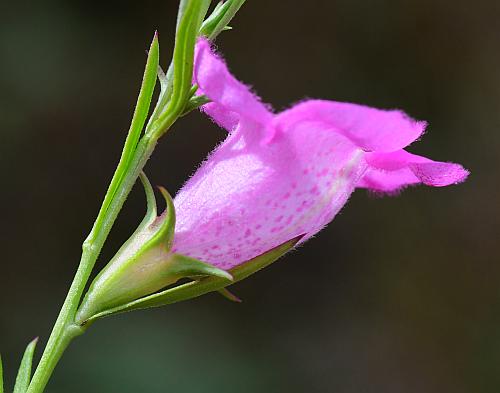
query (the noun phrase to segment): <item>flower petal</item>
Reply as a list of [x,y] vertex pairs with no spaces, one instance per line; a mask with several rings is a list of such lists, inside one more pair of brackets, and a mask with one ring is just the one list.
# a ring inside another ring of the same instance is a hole
[[249,121],[264,124],[268,123],[272,118],[272,114],[265,105],[261,103],[260,99],[251,92],[249,88],[237,80],[229,71],[224,61],[212,51],[209,42],[204,39],[199,39],[196,46],[194,73],[194,81],[199,87],[198,93],[205,95],[210,98],[212,102],[203,106],[203,110],[218,124],[229,131],[233,130],[241,120],[245,119]]
[[367,167],[362,151],[347,138],[313,122],[304,122],[294,126],[284,134],[279,134],[270,142],[263,145],[259,139],[246,138],[239,129],[232,133],[224,143],[218,147],[178,194],[175,200],[177,215],[176,237],[174,241],[174,251],[208,262],[222,269],[229,269],[266,251],[296,236],[305,234],[304,240],[315,234],[331,221],[345,203]]
[[470,173],[459,164],[433,161],[427,158],[409,153],[404,150],[400,150],[389,153],[370,153],[366,154],[366,161],[370,167],[358,185],[358,187],[368,188],[376,191],[389,192],[395,191],[408,185],[421,183],[426,185],[438,187],[459,183],[465,180]]
[[285,129],[294,124],[305,121],[320,121],[352,140],[356,145],[367,151],[388,152],[398,150],[408,145],[419,137],[425,130],[426,122],[412,120],[404,113],[398,110],[382,110],[356,104],[319,100],[310,100],[303,102],[276,116],[275,123],[278,128]]

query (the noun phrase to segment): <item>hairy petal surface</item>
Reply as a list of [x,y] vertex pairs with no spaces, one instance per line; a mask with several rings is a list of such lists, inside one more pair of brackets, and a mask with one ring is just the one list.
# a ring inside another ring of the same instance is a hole
[[412,120],[401,111],[376,109],[354,104],[317,100],[305,101],[277,115],[272,114],[250,90],[230,74],[224,61],[212,51],[207,41],[199,40],[196,50],[194,82],[199,85],[199,93],[207,96],[213,101],[202,109],[220,125],[230,131],[228,137],[209,157],[180,191],[174,201],[177,214],[176,231],[173,251],[205,261],[223,269],[230,269],[299,235],[305,235],[301,241],[307,240],[331,221],[346,202],[356,187],[363,187],[378,191],[394,191],[406,185],[421,183],[433,186],[443,186],[463,181],[469,173],[457,164],[437,162],[401,150],[422,135],[427,123]]
[[197,44],[195,55],[194,81],[199,87],[198,94],[203,94],[210,98],[212,103],[204,105],[203,109],[217,124],[231,132],[237,126],[240,121],[245,119],[250,122],[254,122],[263,125],[267,124],[272,118],[272,114],[256,95],[253,94],[248,87],[240,82],[229,72],[225,63],[219,56],[212,52],[209,42],[204,39],[200,39]]
[[388,192],[396,191],[406,186],[421,183],[430,186],[441,187],[459,183],[465,180],[470,173],[459,164],[443,162],[436,162],[424,157],[412,154],[404,150],[400,150],[389,153],[370,153],[366,154],[366,160],[369,166],[368,170],[358,185],[358,187],[368,188],[375,191]]
[[285,129],[294,124],[306,121],[312,121],[321,122],[352,140],[355,144],[366,151],[391,152],[405,147],[421,136],[425,129],[427,122],[417,121],[410,118],[404,113],[398,110],[383,110],[355,104],[321,100],[307,100],[276,116],[275,125],[280,128]]
[[177,215],[176,236],[174,246],[175,251],[201,259],[223,269],[231,268],[276,246],[298,235],[306,234],[304,240],[315,234],[330,221],[346,202],[367,166],[362,158],[363,152],[344,136],[310,123],[302,123],[287,132],[286,137],[280,134],[270,144],[263,144],[262,140],[246,138],[243,132],[236,131],[215,151],[178,194],[175,200]]

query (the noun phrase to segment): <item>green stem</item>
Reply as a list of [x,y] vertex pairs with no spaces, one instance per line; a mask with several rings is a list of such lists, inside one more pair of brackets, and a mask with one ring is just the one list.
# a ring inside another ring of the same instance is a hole
[[[157,141],[144,137],[139,143],[129,168],[115,192],[114,197],[106,210],[101,211],[91,232],[83,244],[83,249],[81,261],[59,315],[57,319],[39,364],[36,370],[27,393],[42,393],[56,365],[70,342],[76,337],[83,333],[84,329],[73,322],[82,295],[100,252],[116,218],[139,175],[153,151]],[[122,170],[119,164],[117,172]]]
[[[158,65],[158,43],[156,34],[151,47],[138,103],[121,158],[91,232],[83,244],[82,256],[76,273],[39,363],[26,393],[42,393],[63,353],[73,339],[84,333],[85,328],[75,323],[75,317],[83,294],[97,259],[115,221],[140,173],[153,152],[158,140],[182,114],[190,97],[195,41],[211,0],[182,0],[180,4],[178,24],[173,59],[173,68],[169,72],[172,85],[167,91],[165,100],[161,97],[146,128],[144,136],[139,140],[148,111],[154,87],[154,79]],[[243,0],[234,0],[231,10],[231,18],[239,7],[238,3]]]

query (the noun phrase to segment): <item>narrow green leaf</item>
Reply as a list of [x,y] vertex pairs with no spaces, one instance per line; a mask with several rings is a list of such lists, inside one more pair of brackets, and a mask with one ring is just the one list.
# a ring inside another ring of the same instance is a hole
[[124,152],[125,158],[131,158],[139,140],[147,118],[156,82],[159,65],[159,46],[158,35],[156,31],[149,50],[142,83],[127,139],[125,143]]
[[[152,115],[147,125],[146,132],[158,138],[164,133],[177,117],[183,116],[202,105],[209,102],[206,97],[185,97],[185,87],[191,83],[194,46],[197,35],[204,35],[212,40],[222,31],[231,30],[229,23],[246,0],[230,0],[218,3],[209,17],[202,24],[201,22],[207,11],[210,1],[201,0],[197,5],[194,0],[181,0],[177,20],[177,35],[173,61],[168,68],[166,75],[160,68],[158,75],[161,85],[161,92]],[[199,7],[197,11],[193,12],[193,7]],[[185,33],[189,24],[189,34]],[[179,64],[184,70],[178,70]],[[187,78],[179,78],[180,74]],[[184,102],[184,109],[180,108]],[[177,94],[171,90],[176,90]],[[174,67],[177,62],[178,66]]]
[[3,376],[3,368],[1,354],[0,356],[0,393],[4,393]]
[[119,187],[124,176],[133,157],[139,140],[142,133],[149,110],[156,83],[157,72],[159,65],[159,45],[157,32],[155,34],[149,50],[141,87],[132,120],[125,143],[117,170],[114,175],[100,211],[106,211],[114,198],[116,192]]
[[[172,95],[168,105],[165,110],[151,126],[152,139],[158,139],[182,113],[186,104],[191,86],[193,69],[194,55],[194,49],[199,30],[204,17],[210,4],[210,0],[188,0],[182,4],[183,10],[178,25],[173,57],[173,84]],[[168,77],[171,67],[167,72]]]
[[180,0],[178,9],[176,25],[176,31],[178,31],[179,27],[180,24],[185,12],[187,6],[190,0]]
[[205,20],[202,25],[200,29],[200,35],[203,35],[207,37],[214,31],[216,27],[220,22],[224,15],[228,10],[231,5],[231,1],[220,1],[215,7],[211,14]]
[[228,25],[234,17],[246,0],[228,0],[223,3],[219,3],[218,7],[216,7],[212,13],[204,22],[200,30],[200,34],[206,36],[210,40],[214,40],[222,31],[227,30]]
[[100,318],[110,315],[140,309],[156,307],[162,306],[194,298],[213,291],[218,291],[232,284],[244,279],[271,264],[293,248],[300,240],[303,236],[301,235],[282,244],[261,255],[254,258],[228,271],[233,277],[233,281],[229,283],[227,279],[216,277],[208,277],[171,288],[142,298],[118,307],[106,310],[91,317],[84,323],[90,323]]
[[31,376],[32,363],[35,349],[37,344],[38,338],[36,338],[28,344],[23,356],[17,376],[15,385],[13,393],[25,393],[27,390],[30,382]]
[[[187,95],[191,87],[194,53],[194,49],[200,26],[207,11],[211,0],[190,0],[186,6],[178,26],[176,41],[173,57],[173,92],[171,106],[174,108],[182,103],[182,99]],[[177,110],[182,110],[182,107]]]

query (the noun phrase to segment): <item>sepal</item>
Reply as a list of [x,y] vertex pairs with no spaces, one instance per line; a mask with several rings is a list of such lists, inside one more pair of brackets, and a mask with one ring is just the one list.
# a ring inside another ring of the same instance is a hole
[[240,303],[242,302],[242,300],[226,288],[223,288],[217,291],[224,297],[229,300],[233,302]]
[[143,186],[145,194],[147,206],[146,214],[138,228],[139,231],[146,226],[150,225],[157,217],[157,207],[156,198],[154,194],[154,191],[147,177],[144,172],[141,172],[139,176],[141,182]]
[[[13,393],[25,393],[28,389],[31,378],[31,374],[33,358],[38,338],[34,338],[28,345],[24,353],[18,372],[14,388]],[[0,392],[2,392],[1,388]]]
[[156,200],[153,189],[145,174],[141,174],[140,178],[145,190],[147,205],[147,213],[135,232],[93,281],[78,311],[77,318],[85,318],[105,309],[125,303],[156,291],[177,281],[180,277],[170,271],[172,257],[170,250],[172,245],[175,227],[175,210],[172,198],[164,188],[159,187],[166,203],[166,209],[158,218]]
[[[165,246],[168,251],[172,248],[175,230],[175,208],[173,200],[171,196],[165,188],[160,186],[159,189],[165,200],[166,204],[166,208],[163,214],[158,218],[157,227],[157,231],[152,241],[163,242],[165,243]],[[155,225],[155,222],[152,224]]]
[[[207,293],[223,290],[228,286],[244,279],[262,269],[268,266],[292,249],[302,239],[303,235],[300,235],[232,269],[228,271],[233,277],[232,283],[225,278],[217,277],[208,277],[197,280],[158,292],[141,298],[119,306],[107,309],[83,319],[77,321],[83,325],[89,324],[100,318],[111,315],[135,310],[162,306],[198,297]],[[228,293],[224,291],[224,296]]]
[[172,273],[182,278],[187,277],[197,279],[211,276],[226,280],[229,282],[233,281],[232,275],[226,271],[209,264],[193,258],[179,254],[172,254],[169,268]]

